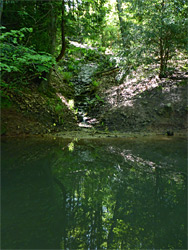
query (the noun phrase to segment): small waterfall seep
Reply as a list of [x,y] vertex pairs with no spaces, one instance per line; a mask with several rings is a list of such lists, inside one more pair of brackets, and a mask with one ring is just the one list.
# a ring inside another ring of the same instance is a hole
[[88,114],[89,109],[91,104],[92,96],[91,90],[92,78],[93,74],[96,70],[97,68],[97,64],[93,63],[89,63],[91,64],[85,64],[80,67],[80,71],[78,75],[75,79],[71,80],[74,85],[75,99],[75,109],[77,109],[77,116],[79,124],[80,127],[87,128],[92,128],[97,122],[96,118],[89,117]]

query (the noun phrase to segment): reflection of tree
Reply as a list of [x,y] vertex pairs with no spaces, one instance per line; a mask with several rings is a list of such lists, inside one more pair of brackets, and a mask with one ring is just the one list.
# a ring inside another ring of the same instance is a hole
[[[66,204],[67,196],[66,189],[64,185],[58,178],[54,177],[54,180],[55,182],[59,187],[61,191],[63,199],[61,211],[61,215],[59,219],[61,222],[61,231],[63,235],[63,238],[66,238],[67,236],[67,230],[66,232],[67,225],[67,221],[66,208]],[[66,249],[66,245],[62,246]]]
[[160,249],[162,244],[161,243],[161,237],[159,237],[160,235],[160,230],[162,227],[160,225],[160,218],[162,209],[161,205],[162,195],[161,178],[162,179],[161,173],[161,169],[159,168],[155,168],[155,191],[154,198],[155,196],[154,214],[154,245],[158,248]]
[[[172,247],[176,249],[182,249],[182,246],[186,246],[186,211],[186,190],[182,176],[182,174],[175,171],[174,173],[166,171],[165,169],[156,168],[155,173],[155,198],[154,221],[154,238],[155,246],[159,249],[163,249],[168,247]],[[181,189],[181,194],[179,193]],[[171,178],[168,177],[171,176]],[[163,236],[166,235],[166,237]]]
[[116,223],[118,218],[118,211],[120,207],[120,205],[119,200],[116,200],[116,201],[113,212],[112,212],[113,214],[112,221],[108,234],[107,245],[107,249],[111,249],[112,248],[112,244],[114,240],[114,228],[116,227]]
[[[135,248],[139,249],[156,247],[163,249],[171,247],[181,249],[185,244],[185,230],[186,205],[183,196],[183,189],[185,194],[185,182],[177,168],[165,165],[161,160],[160,164],[149,160],[145,160],[137,155],[118,147],[101,147],[93,148],[76,146],[73,152],[65,151],[59,162],[53,168],[54,174],[63,184],[66,189],[66,233],[63,237],[62,247],[76,249],[96,249],[122,249]],[[181,216],[178,214],[181,210]]]

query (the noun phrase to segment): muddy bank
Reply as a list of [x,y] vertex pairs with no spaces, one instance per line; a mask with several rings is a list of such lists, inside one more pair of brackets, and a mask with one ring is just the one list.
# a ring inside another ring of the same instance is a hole
[[84,139],[99,139],[126,138],[141,138],[145,137],[150,138],[148,137],[155,138],[163,138],[167,140],[168,140],[173,137],[181,137],[186,139],[187,137],[187,135],[185,131],[175,131],[173,134],[173,136],[166,133],[152,132],[148,133],[144,132],[110,132],[94,131],[88,132],[90,131],[71,131],[69,132],[62,132],[54,134],[48,135],[44,135],[44,137],[50,137],[58,139],[58,138],[67,139],[77,140]]

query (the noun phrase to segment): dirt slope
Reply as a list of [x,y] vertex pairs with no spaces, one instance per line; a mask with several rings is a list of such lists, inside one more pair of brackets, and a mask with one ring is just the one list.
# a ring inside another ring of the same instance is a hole
[[[127,77],[120,85],[117,80],[117,70],[113,74],[103,75],[98,77],[97,81],[100,81],[100,85],[96,89],[93,95],[100,97],[86,106],[88,118],[85,125],[90,125],[92,131],[100,130],[100,131],[139,132],[156,132],[165,133],[168,131],[186,131],[187,127],[187,112],[188,108],[187,97],[187,93],[188,74],[177,73],[169,79],[163,79],[153,76],[142,78],[136,73],[130,78]],[[86,129],[79,126],[79,119],[76,118],[76,114],[73,109],[69,107],[68,100],[74,99],[74,91],[67,87],[67,83],[63,83],[58,77],[53,76],[51,84],[53,91],[45,94],[38,91],[37,86],[31,86],[20,93],[9,93],[11,100],[11,106],[2,108],[1,115],[1,134],[6,136],[29,135],[34,135],[53,134],[58,132],[73,131],[80,131]],[[90,91],[85,93],[88,97]],[[83,102],[82,98],[80,101]]]
[[53,133],[60,131],[74,130],[77,126],[77,122],[75,118],[75,115],[66,104],[62,102],[58,96],[54,92],[50,92],[46,94],[39,92],[37,86],[30,86],[19,92],[15,93],[8,93],[10,100],[8,103],[10,105],[5,105],[1,110],[1,135],[6,136],[29,135],[39,135]]
[[169,130],[178,131],[187,129],[187,91],[188,75],[184,74],[177,74],[169,79],[165,78],[160,80],[158,77],[152,77],[139,80],[137,74],[130,79],[128,77],[123,83],[119,85],[116,79],[116,74],[104,76],[100,77],[101,84],[97,92],[104,101],[98,105],[91,111],[90,115],[95,117],[99,122],[98,128],[103,129],[107,129],[111,131],[115,130],[125,132],[136,131],[134,132],[145,131],[151,132],[156,131],[165,132]]

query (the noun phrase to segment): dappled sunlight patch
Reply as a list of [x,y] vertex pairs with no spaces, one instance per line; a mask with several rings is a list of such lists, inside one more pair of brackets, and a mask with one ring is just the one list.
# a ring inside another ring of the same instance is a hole
[[135,78],[131,78],[127,77],[125,81],[121,84],[119,85],[113,86],[105,91],[106,99],[107,103],[112,107],[118,108],[123,107],[130,107],[134,106],[134,102],[138,99],[142,97],[144,93],[148,93],[155,89],[159,88],[159,89],[163,95],[168,95],[164,97],[166,102],[167,101],[170,103],[176,103],[181,101],[181,90],[179,90],[178,86],[178,82],[173,83],[175,82],[173,80],[165,78],[166,79],[161,79],[160,80],[158,76],[152,77],[148,77],[143,80],[138,78],[140,77],[136,73]]
[[169,164],[167,165],[162,162],[156,163],[150,160],[146,160],[142,158],[131,153],[123,152],[121,152],[121,154],[124,158],[125,162],[131,167],[130,171],[134,171],[136,170],[140,171],[144,171],[147,173],[151,173],[155,172],[159,170],[163,171],[164,174],[165,172],[169,176],[176,182],[182,182],[182,177],[180,173],[175,171],[173,165]]
[[129,154],[122,152],[121,154],[124,158],[125,162],[128,162],[132,164],[137,164],[133,166],[138,166],[139,164],[139,167],[149,167],[153,170],[155,170],[156,167],[161,167],[157,165],[153,162],[148,160],[144,160],[144,159],[134,155],[130,153]]
[[105,93],[107,96],[107,102],[111,105],[116,107],[129,106],[133,106],[134,102],[134,99],[139,98],[139,95],[145,92],[153,89],[159,86],[159,78],[156,76],[157,77],[149,78],[144,79],[146,80],[140,81],[136,78],[131,79],[127,78],[125,82],[122,84],[118,86],[114,86],[106,91]]
[[68,150],[71,152],[75,151],[74,150],[74,142],[70,142],[68,145]]
[[67,106],[69,106],[69,105],[65,97],[60,93],[56,93],[59,98],[61,99],[62,103],[63,103]]
[[84,123],[85,122],[81,122],[77,125],[80,127],[85,128],[92,128],[92,125]]
[[95,117],[91,117],[87,116],[87,113],[84,113],[80,112],[80,114],[82,118],[82,122],[79,123],[78,126],[84,128],[93,128],[93,125],[95,125],[99,123],[99,122]]
[[[118,152],[116,147],[111,146],[107,148],[111,154],[115,154],[121,156],[123,160],[123,161],[130,170],[131,171],[143,171],[147,173],[152,173],[156,171],[158,169],[164,170],[168,172],[168,174],[172,173],[173,175],[174,177],[176,173],[174,170],[173,165],[173,164],[168,163],[168,165],[165,164],[159,160],[158,162],[153,161],[149,159],[145,159],[135,154],[130,150],[123,150]],[[119,172],[121,172],[124,167],[124,164],[117,164],[115,167],[115,169]],[[167,136],[167,140],[169,139]]]
[[74,107],[74,100],[72,99],[68,101],[68,105],[70,108],[71,109],[75,108]]
[[63,103],[70,109],[68,110],[73,110],[74,108],[74,100],[72,99],[67,101],[67,99],[60,93],[56,93],[57,96],[61,99],[62,103]]
[[98,49],[87,44],[83,44],[75,41],[69,41],[70,44],[74,46],[79,48],[83,48],[89,50],[89,49],[91,50],[95,50]]
[[[154,171],[157,168],[161,168],[163,167],[159,165],[152,161],[148,160],[146,160],[138,156],[133,154],[131,150],[124,150],[122,151],[117,154],[122,155],[121,156],[128,165],[128,166],[137,168],[144,167],[149,167],[150,169]],[[109,151],[114,154],[117,153],[116,148],[112,147],[109,147]],[[121,169],[121,166],[119,164],[115,167],[119,170]]]

